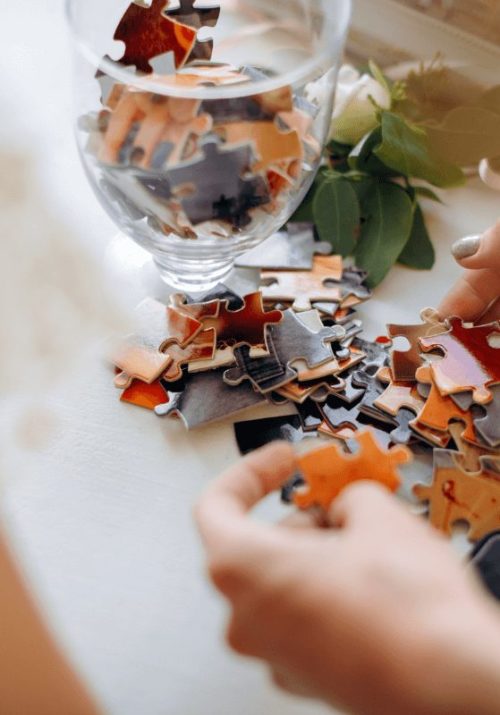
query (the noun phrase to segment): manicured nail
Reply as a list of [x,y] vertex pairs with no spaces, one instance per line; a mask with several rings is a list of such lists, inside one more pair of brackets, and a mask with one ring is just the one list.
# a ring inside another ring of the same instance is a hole
[[471,236],[469,237],[465,237],[455,242],[452,247],[451,251],[455,259],[460,260],[471,257],[477,253],[481,244],[481,236]]

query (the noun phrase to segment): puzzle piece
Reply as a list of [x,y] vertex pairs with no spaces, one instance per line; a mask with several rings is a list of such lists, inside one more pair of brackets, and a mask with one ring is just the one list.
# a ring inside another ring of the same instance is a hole
[[156,380],[150,384],[143,382],[139,380],[133,379],[130,384],[123,392],[120,397],[121,401],[135,405],[153,411],[155,407],[168,401],[168,392],[163,386],[161,380]]
[[358,448],[356,454],[346,454],[335,444],[310,452],[299,459],[299,465],[308,489],[304,492],[299,492],[294,495],[294,502],[300,509],[307,509],[317,505],[327,511],[334,500],[346,486],[356,481],[376,481],[395,493],[401,483],[397,468],[411,460],[411,453],[405,447],[397,446],[387,451],[382,448],[370,431],[362,431],[356,434],[355,441]]
[[314,432],[319,428],[323,420],[322,415],[316,402],[310,399],[308,399],[302,403],[297,405],[297,409],[302,429],[306,432]]
[[377,373],[377,378],[383,383],[388,385],[384,392],[374,401],[374,406],[382,410],[395,417],[402,408],[407,408],[415,413],[413,418],[422,410],[425,404],[424,400],[419,394],[416,386],[414,382],[410,382],[394,381],[391,369],[388,367],[383,367]]
[[[221,304],[217,315],[204,321],[205,328],[213,328],[217,335],[217,344],[221,347],[225,344],[233,346],[244,344],[252,346],[262,346],[267,344],[266,327],[270,326],[269,330],[273,330],[276,325],[280,324],[283,318],[283,313],[278,310],[265,311],[262,300],[262,296],[259,291],[244,297],[244,307],[238,310],[230,310],[225,302]],[[190,311],[192,306],[187,306]],[[282,356],[278,355],[280,361]]]
[[[199,7],[195,7],[195,0],[180,0],[180,7],[172,10],[167,4],[167,9],[164,10],[164,15],[173,20],[182,24],[198,30],[204,27],[215,27],[219,18],[220,12],[220,6],[216,5]],[[213,39],[201,40],[197,39],[189,57],[187,62],[198,60],[211,60],[213,49]]]
[[168,0],[152,0],[150,7],[138,2],[132,2],[121,19],[115,32],[113,39],[124,42],[125,50],[123,57],[118,62],[123,65],[135,65],[139,72],[150,73],[154,70],[150,63],[151,59],[169,52],[174,52],[176,68],[182,67],[191,55],[196,41],[196,31],[192,28],[175,21],[165,16],[163,11],[167,5]]
[[209,132],[212,127],[212,118],[206,114],[198,114],[201,104],[200,100],[164,96],[146,92],[139,92],[134,89],[124,88],[109,118],[98,155],[100,161],[107,164],[124,163],[133,163],[144,168],[152,166],[157,169],[178,164],[185,157],[187,144],[191,141],[191,155],[196,151],[197,143],[193,138],[198,138]]
[[473,443],[477,442],[472,415],[470,412],[463,412],[453,401],[449,396],[443,396],[440,392],[433,377],[432,366],[423,366],[416,371],[416,377],[419,382],[430,385],[430,393],[423,407],[418,413],[417,420],[421,424],[442,432],[448,431],[449,423],[453,421],[458,421],[463,423],[465,427],[463,434],[464,438]]
[[289,271],[277,273],[263,271],[262,276],[262,293],[266,301],[279,301],[292,302],[292,306],[295,311],[311,310],[311,302],[331,301],[340,303],[342,299],[341,290],[338,285],[325,286],[326,281],[340,281],[342,276],[342,258],[338,256],[314,256],[313,271]]
[[474,420],[475,430],[488,445],[494,448],[500,447],[500,385],[496,385],[491,388],[491,392],[493,396],[492,402],[484,407],[485,415]]
[[296,131],[304,145],[309,163],[314,163],[321,154],[322,148],[315,136],[311,132],[313,125],[314,117],[298,108],[294,107],[293,111],[278,113],[278,123],[283,126]]
[[440,391],[444,395],[449,395],[466,390],[473,390],[474,401],[483,404],[490,402],[492,398],[490,387],[500,381],[500,349],[491,346],[488,341],[491,336],[500,332],[500,325],[498,321],[488,325],[468,327],[458,318],[449,319],[450,331],[438,337],[420,338],[420,345],[425,352],[438,349],[444,353],[444,357],[441,361],[432,363],[433,376]]
[[315,254],[327,255],[331,254],[331,246],[326,242],[317,242],[314,238],[314,232],[312,224],[289,224],[286,228],[274,234],[258,246],[239,257],[236,262],[237,266],[270,270],[311,270],[313,266],[313,258]]
[[147,383],[153,383],[172,361],[169,349],[184,347],[202,330],[202,323],[187,315],[181,313],[171,306],[166,306],[153,299],[147,298],[139,304],[135,311],[136,330],[126,338],[113,352],[112,361],[131,378],[137,378]]
[[469,540],[475,541],[500,528],[500,481],[488,475],[486,471],[475,473],[465,472],[461,467],[460,454],[446,450],[434,450],[434,477],[432,485],[416,485],[413,490],[416,497],[421,501],[429,503],[429,519],[434,526],[450,536],[455,522],[464,521],[470,525]]
[[307,438],[313,438],[317,435],[304,432],[301,426],[300,419],[295,415],[290,416],[256,420],[235,423],[234,426],[235,435],[239,450],[242,455],[248,454],[268,444],[278,440],[282,441],[286,441],[293,444],[298,443]]
[[169,393],[169,403],[155,407],[156,414],[160,416],[175,414],[181,418],[188,429],[192,429],[210,423],[222,420],[245,409],[261,404],[266,401],[264,396],[254,390],[249,383],[243,383],[236,387],[230,387],[224,383],[221,371],[214,370],[209,372],[201,373],[190,377],[183,392],[175,394]]
[[315,332],[306,327],[292,310],[288,309],[282,313],[284,319],[277,325],[271,326],[268,330],[268,337],[280,362],[293,368],[296,361],[304,361],[308,368],[314,368],[331,361],[334,357],[331,348],[327,343],[337,340],[340,333],[339,328],[324,328]]
[[[230,122],[253,121],[272,121],[279,112],[292,110],[294,103],[293,94],[290,86],[284,86],[276,90],[250,96],[230,98],[204,100],[201,110],[208,112],[213,118],[215,124],[225,124]],[[241,68],[242,73],[249,74],[248,68]]]
[[201,156],[179,165],[169,172],[173,187],[191,186],[191,194],[180,199],[184,210],[193,225],[216,219],[226,220],[238,227],[244,226],[251,220],[248,211],[269,201],[268,187],[264,179],[259,176],[244,177],[245,172],[249,171],[253,158],[250,145],[242,146],[230,150],[222,148],[218,140],[212,138],[201,141]]
[[201,361],[208,361],[213,360],[216,348],[216,331],[210,328],[202,331],[185,347],[175,344],[170,345],[167,349],[170,361],[162,376],[165,381],[170,382],[174,382],[178,380],[182,377],[182,367],[191,365]]
[[250,357],[250,347],[246,344],[234,350],[234,356],[236,360],[237,367],[227,370],[224,374],[224,381],[229,385],[233,386],[238,385],[245,380],[249,379],[255,389],[264,394],[274,391],[290,382],[296,378],[296,372],[287,366],[283,366],[271,348],[270,352],[271,354],[265,357],[255,359]]
[[[462,423],[453,423],[449,425],[448,430],[455,443],[457,449],[460,454],[462,468],[466,471],[471,472],[476,472],[482,470],[482,462],[485,458],[493,456],[494,459],[500,457],[500,452],[496,451],[492,456],[492,448],[479,446],[466,441],[463,436],[464,427]],[[500,462],[496,468],[494,461],[490,467],[490,471],[496,473],[500,478]]]
[[296,381],[291,382],[278,389],[275,393],[297,404],[301,404],[310,399],[316,402],[325,402],[331,394],[335,394],[337,390],[342,389],[344,382],[334,375],[330,377],[312,381],[305,383],[300,383]]
[[378,365],[372,363],[354,373],[352,379],[352,384],[356,387],[361,387],[365,389],[359,408],[361,412],[371,417],[376,420],[397,426],[394,418],[375,406],[375,402],[380,398],[384,391],[384,386],[377,376],[379,369]]
[[251,142],[254,148],[255,160],[251,168],[253,172],[259,172],[283,160],[303,160],[303,148],[297,132],[293,130],[286,132],[281,131],[274,121],[264,121],[254,122],[240,121],[217,125],[215,130],[227,145],[240,145]]
[[446,324],[441,321],[437,312],[432,309],[426,309],[420,313],[423,324],[407,326],[390,324],[387,327],[388,333],[391,338],[402,337],[406,338],[410,344],[410,348],[407,352],[396,350],[393,351],[391,359],[391,366],[395,381],[415,381],[415,371],[423,364],[423,360],[420,354],[419,347],[419,339],[429,336],[442,334],[446,332],[447,328]]

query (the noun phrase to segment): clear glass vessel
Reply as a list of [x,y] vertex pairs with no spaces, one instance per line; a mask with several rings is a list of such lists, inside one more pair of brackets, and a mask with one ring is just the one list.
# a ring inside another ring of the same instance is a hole
[[317,171],[330,124],[337,72],[350,16],[351,0],[180,0],[67,0],[67,10],[76,48],[75,75],[76,136],[83,166],[100,202],[122,231],[151,253],[164,280],[176,289],[199,291],[212,287],[229,273],[236,257],[264,240],[285,223],[303,199]]

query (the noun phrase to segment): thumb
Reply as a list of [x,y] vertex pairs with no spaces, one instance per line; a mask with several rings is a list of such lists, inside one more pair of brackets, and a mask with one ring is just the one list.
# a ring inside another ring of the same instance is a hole
[[481,269],[486,268],[494,272],[500,272],[500,222],[481,235],[464,237],[456,242],[452,247],[452,254],[460,265],[468,269]]

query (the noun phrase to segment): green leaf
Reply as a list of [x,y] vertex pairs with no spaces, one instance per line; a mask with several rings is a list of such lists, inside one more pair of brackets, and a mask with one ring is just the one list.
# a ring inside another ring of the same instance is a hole
[[361,210],[361,217],[363,218],[365,214],[364,209],[364,204],[367,196],[372,190],[378,179],[375,177],[365,175],[350,179],[351,186],[356,193]]
[[300,205],[289,220],[289,222],[296,223],[308,222],[310,223],[314,223],[313,210],[313,203],[316,192],[322,184],[333,172],[327,167],[322,166],[319,170],[309,191]]
[[366,173],[373,176],[384,177],[394,177],[399,175],[395,171],[387,166],[379,160],[376,155],[376,149],[381,145],[382,139],[382,135],[380,127],[378,127],[354,148],[349,158],[349,165],[351,169]]
[[409,238],[413,220],[413,204],[407,193],[400,187],[393,183],[380,181],[375,184],[372,191],[366,196],[365,204],[366,220],[361,229],[361,234],[356,246],[355,254],[356,264],[369,273],[368,283],[371,287],[375,287],[382,281],[401,254]]
[[359,229],[360,221],[360,209],[357,195],[349,181],[338,176],[328,181],[325,181],[316,193],[313,204],[314,221],[320,238],[331,243],[335,253],[346,256],[353,252],[356,241],[356,235]]
[[402,117],[389,112],[384,112],[382,116],[382,144],[374,150],[375,154],[384,164],[408,178],[417,178],[439,187],[452,187],[464,184],[464,174],[456,165],[446,163],[439,154],[435,155],[429,150],[429,143],[426,134],[422,129],[410,126]]
[[481,159],[500,155],[500,115],[480,107],[464,106],[453,109],[439,126],[427,126],[426,129],[431,149],[437,153],[446,161],[452,162],[461,166],[470,166],[478,163]]
[[336,158],[344,158],[348,157],[353,147],[350,145],[340,143],[332,139],[328,144],[326,148],[329,154]]
[[417,204],[414,211],[413,224],[409,238],[403,250],[398,259],[398,262],[409,267],[421,270],[429,270],[434,266],[435,260],[435,253],[425,222],[424,216],[421,207]]
[[444,203],[438,194],[429,188],[424,186],[417,186],[413,187],[416,195],[421,197],[426,198],[432,201],[442,204]]

